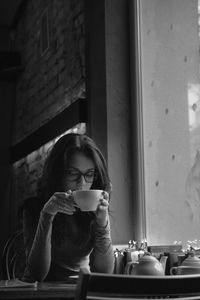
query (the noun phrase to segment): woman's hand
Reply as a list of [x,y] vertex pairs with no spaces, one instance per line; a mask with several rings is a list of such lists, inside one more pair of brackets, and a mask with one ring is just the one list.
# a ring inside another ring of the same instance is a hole
[[68,192],[58,192],[54,193],[52,197],[46,203],[43,208],[42,211],[54,216],[59,212],[69,215],[72,215],[75,211],[75,205],[73,201],[73,199],[71,195],[73,193],[70,191],[66,191]]
[[96,220],[97,224],[103,227],[105,227],[107,225],[108,221],[108,215],[109,199],[109,195],[108,193],[104,191],[102,194],[102,198],[100,200],[100,204],[99,204],[95,213],[96,217]]

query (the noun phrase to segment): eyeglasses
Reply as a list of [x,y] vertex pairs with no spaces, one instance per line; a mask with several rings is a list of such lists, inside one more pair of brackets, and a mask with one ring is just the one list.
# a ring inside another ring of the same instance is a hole
[[83,173],[77,169],[74,168],[64,169],[64,175],[67,180],[72,182],[75,181],[79,181],[82,175],[87,183],[91,183],[97,178],[97,174],[94,169],[90,170],[86,171],[88,172]]

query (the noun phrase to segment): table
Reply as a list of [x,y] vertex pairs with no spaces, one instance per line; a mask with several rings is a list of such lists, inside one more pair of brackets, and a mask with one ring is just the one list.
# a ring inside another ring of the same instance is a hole
[[[49,299],[53,300],[64,299],[69,300],[74,299],[75,291],[76,287],[76,283],[54,282],[41,282],[40,284],[38,281],[35,285],[29,286],[7,287],[7,285],[8,281],[6,279],[5,281],[1,281],[0,290],[0,298],[1,300],[6,299],[13,299],[17,300],[24,299]],[[3,285],[5,282],[5,288]]]

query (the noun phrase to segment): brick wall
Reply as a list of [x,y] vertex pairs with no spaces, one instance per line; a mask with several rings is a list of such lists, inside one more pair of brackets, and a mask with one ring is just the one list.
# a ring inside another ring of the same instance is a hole
[[[41,175],[45,159],[48,153],[57,140],[62,136],[58,136],[58,137],[49,142],[45,144],[37,150],[28,155],[22,159],[13,164],[13,201],[17,207],[23,202],[23,200],[29,197],[37,195],[38,183],[38,179]],[[74,132],[85,133],[85,123],[81,123],[72,128],[67,132]]]
[[[85,40],[84,17],[84,0],[27,0],[26,5],[18,21],[15,38],[15,48],[22,54],[23,70],[17,81],[15,110],[12,143],[15,144],[22,140],[64,109],[67,107],[85,92]],[[37,180],[40,174],[49,145],[45,145],[35,152],[23,159],[13,165],[14,169],[13,180],[13,203],[19,203],[28,196],[35,194],[37,187]],[[42,54],[41,47],[42,28],[41,23],[44,12],[47,12],[48,22],[49,42],[49,46],[46,51]],[[78,128],[81,132],[85,129],[81,126]]]
[[[28,0],[25,8],[18,23],[16,34],[16,50],[20,51],[22,57],[24,70],[19,78],[17,85],[15,117],[13,136],[13,143],[16,143],[28,135],[72,103],[82,92],[85,88],[85,71],[84,42],[84,7],[83,0],[48,0],[44,1],[36,0]],[[49,47],[43,55],[41,53],[41,17],[46,10],[48,14],[49,42]]]

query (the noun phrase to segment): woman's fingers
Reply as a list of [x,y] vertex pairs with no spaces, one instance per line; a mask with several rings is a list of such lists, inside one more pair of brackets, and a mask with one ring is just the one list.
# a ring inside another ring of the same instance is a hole
[[102,198],[100,198],[100,202],[99,206],[103,208],[107,208],[109,205],[109,197],[108,193],[104,192],[102,194]]
[[59,212],[61,212],[69,214],[73,214],[76,210],[71,197],[70,198],[70,194],[66,193],[55,193],[54,196],[56,197],[55,200],[58,206]]
[[71,199],[70,198],[70,193],[58,192],[56,192],[49,200],[44,206],[43,211],[44,211],[50,214],[54,215],[59,212],[64,213],[70,215],[72,215],[76,210]]
[[105,200],[109,201],[109,193],[105,191],[102,192],[103,199],[107,199]]

